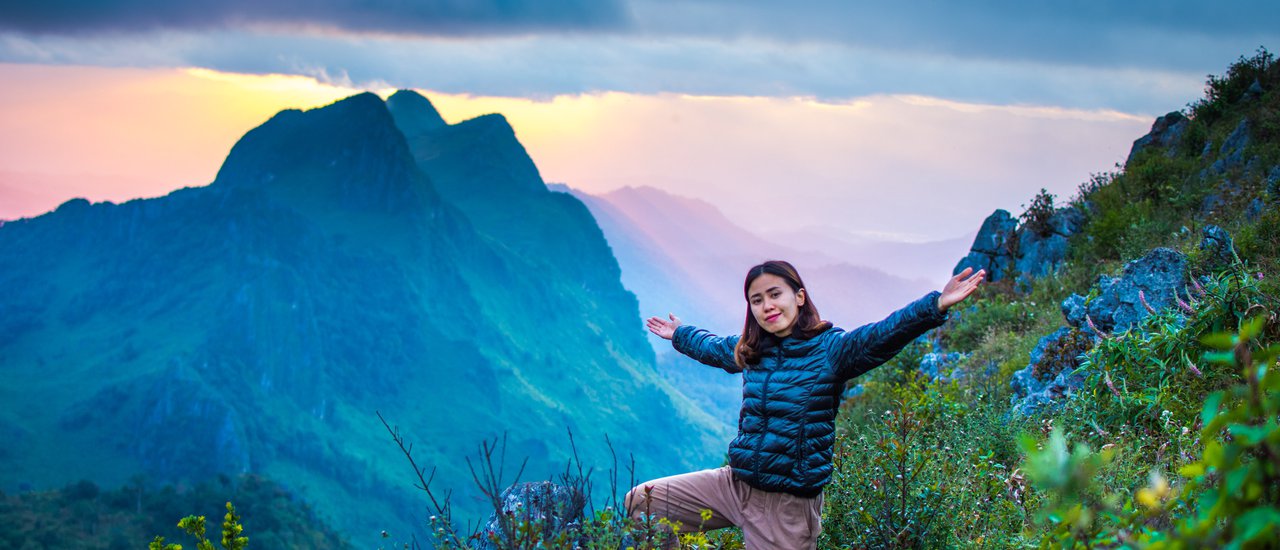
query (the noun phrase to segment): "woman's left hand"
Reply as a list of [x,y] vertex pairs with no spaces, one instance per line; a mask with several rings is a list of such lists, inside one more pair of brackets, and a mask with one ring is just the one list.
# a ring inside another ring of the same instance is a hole
[[945,312],[952,306],[964,300],[977,289],[978,285],[985,279],[985,270],[979,270],[976,274],[969,275],[974,271],[970,266],[949,280],[942,290],[938,302],[939,310]]

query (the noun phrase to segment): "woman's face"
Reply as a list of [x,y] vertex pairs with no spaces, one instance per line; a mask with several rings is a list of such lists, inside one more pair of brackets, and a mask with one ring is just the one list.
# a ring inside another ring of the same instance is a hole
[[785,337],[790,335],[797,320],[799,307],[804,304],[805,297],[803,288],[798,292],[793,291],[783,278],[773,274],[765,273],[754,279],[749,286],[747,299],[753,316],[762,328],[779,337]]

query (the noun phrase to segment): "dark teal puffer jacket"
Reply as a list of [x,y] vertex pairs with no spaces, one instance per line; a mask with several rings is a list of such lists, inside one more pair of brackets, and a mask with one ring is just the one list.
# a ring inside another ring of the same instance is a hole
[[[945,321],[946,315],[936,308],[940,293],[935,291],[895,312],[883,320],[848,331],[833,327],[805,341],[794,338],[770,339],[759,364],[750,366],[744,373],[738,436],[729,445],[729,464],[738,478],[758,489],[807,497],[817,496],[831,478],[835,417],[845,383],[892,358],[914,339]],[[739,336],[722,338],[687,324],[677,327],[672,342],[677,351],[705,364],[734,373],[743,371],[734,363],[734,348]]]

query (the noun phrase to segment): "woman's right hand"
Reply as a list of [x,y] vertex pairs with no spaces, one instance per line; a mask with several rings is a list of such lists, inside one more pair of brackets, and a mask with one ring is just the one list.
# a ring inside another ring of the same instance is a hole
[[663,319],[659,317],[651,317],[646,320],[646,326],[650,332],[666,340],[671,340],[677,327],[681,325],[680,319],[673,314],[669,313],[669,320]]

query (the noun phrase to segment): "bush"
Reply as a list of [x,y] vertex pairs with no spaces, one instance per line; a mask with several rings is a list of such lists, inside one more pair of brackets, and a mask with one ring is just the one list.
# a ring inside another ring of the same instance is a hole
[[1026,206],[1024,211],[1019,217],[1019,223],[1021,227],[1040,236],[1045,237],[1052,233],[1051,218],[1055,212],[1054,203],[1054,195],[1050,194],[1046,189],[1042,188],[1034,197],[1030,206]]
[[1150,471],[1147,485],[1129,493],[1102,490],[1097,480],[1104,467],[1113,461],[1113,452],[1094,453],[1086,444],[1078,443],[1070,456],[1066,452],[1066,439],[1061,430],[1055,431],[1045,446],[1024,442],[1028,457],[1025,466],[1034,487],[1049,494],[1039,518],[1050,527],[1042,544],[1069,548],[1124,545],[1139,548],[1270,548],[1280,533],[1280,424],[1280,372],[1274,367],[1280,354],[1280,344],[1265,345],[1261,339],[1276,329],[1273,315],[1263,314],[1241,323],[1238,333],[1217,332],[1200,338],[1212,350],[1203,354],[1204,361],[1237,370],[1240,382],[1206,397],[1199,413],[1199,437],[1205,442],[1198,458],[1177,469],[1184,482],[1179,490],[1158,467]]
[[1190,106],[1192,117],[1201,120],[1207,124],[1211,124],[1221,118],[1231,105],[1242,97],[1255,80],[1269,88],[1273,87],[1277,78],[1275,56],[1264,47],[1260,47],[1251,58],[1242,56],[1228,67],[1226,74],[1221,76],[1209,75],[1206,80],[1205,97],[1197,101]]

